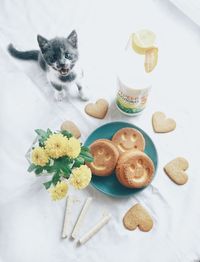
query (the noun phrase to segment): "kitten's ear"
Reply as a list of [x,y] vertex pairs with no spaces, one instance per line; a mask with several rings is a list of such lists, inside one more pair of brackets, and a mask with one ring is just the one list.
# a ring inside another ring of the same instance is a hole
[[37,40],[40,48],[42,52],[43,53],[46,49],[48,45],[48,40],[40,35],[37,35]]
[[75,48],[77,48],[78,38],[77,34],[75,30],[73,30],[67,38],[68,42]]

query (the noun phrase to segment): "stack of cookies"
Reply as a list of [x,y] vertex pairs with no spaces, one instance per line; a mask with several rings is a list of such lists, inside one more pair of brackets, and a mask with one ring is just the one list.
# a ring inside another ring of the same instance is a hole
[[102,176],[107,176],[112,174],[115,169],[116,176],[119,182],[124,186],[130,188],[139,188],[147,186],[151,181],[153,177],[154,173],[154,165],[151,159],[144,153],[145,145],[145,140],[142,134],[137,130],[133,128],[122,128],[113,135],[112,140],[105,139],[101,139],[97,140],[90,145],[90,151],[94,158],[93,162],[88,164],[92,171],[93,175]]

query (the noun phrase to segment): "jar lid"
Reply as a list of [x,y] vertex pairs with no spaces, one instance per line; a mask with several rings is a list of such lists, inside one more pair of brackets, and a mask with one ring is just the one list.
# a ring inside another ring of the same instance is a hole
[[144,65],[145,57],[142,55],[137,54],[133,51],[131,50],[127,50],[121,60],[120,64],[118,67],[118,73],[117,73],[119,81],[122,83],[127,87],[129,88],[140,89],[148,88],[151,84],[152,77],[152,73],[146,73],[145,70]]

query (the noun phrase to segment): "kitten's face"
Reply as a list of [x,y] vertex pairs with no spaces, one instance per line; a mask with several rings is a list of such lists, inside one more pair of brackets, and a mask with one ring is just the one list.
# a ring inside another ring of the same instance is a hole
[[39,35],[38,36],[37,38],[39,46],[41,50],[43,57],[48,65],[52,67],[54,70],[58,71],[60,75],[65,75],[69,74],[71,70],[74,66],[78,58],[77,39],[77,35],[75,31],[72,31],[70,35],[66,38],[55,38],[51,40],[48,40],[43,37]]

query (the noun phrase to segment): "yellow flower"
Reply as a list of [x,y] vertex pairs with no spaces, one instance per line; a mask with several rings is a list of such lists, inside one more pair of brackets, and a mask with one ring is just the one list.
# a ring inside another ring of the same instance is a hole
[[72,171],[72,175],[70,177],[70,184],[76,188],[77,189],[82,189],[86,187],[90,183],[91,177],[91,171],[89,167],[85,165],[83,165],[78,168],[73,169]]
[[68,139],[67,147],[66,151],[66,155],[72,158],[74,158],[78,157],[78,154],[79,156],[81,150],[81,146],[79,140],[74,137],[72,137]]
[[68,184],[66,182],[62,181],[60,182],[59,182],[56,184],[57,185],[49,189],[49,191],[51,195],[52,200],[54,201],[59,200],[63,198],[67,195],[68,189]]
[[66,151],[68,140],[68,139],[61,134],[52,134],[45,142],[45,149],[46,151],[49,156],[56,159],[65,155],[66,155]]
[[41,166],[45,166],[48,162],[49,161],[48,156],[45,151],[44,148],[37,146],[39,147],[34,148],[32,152],[31,159],[33,164]]

